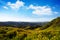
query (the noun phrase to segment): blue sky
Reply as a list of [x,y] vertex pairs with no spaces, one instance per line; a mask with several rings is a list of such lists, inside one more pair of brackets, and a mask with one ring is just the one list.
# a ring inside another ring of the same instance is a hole
[[30,22],[41,22],[50,21],[55,18],[60,16],[60,0],[0,0],[0,21],[17,21]]

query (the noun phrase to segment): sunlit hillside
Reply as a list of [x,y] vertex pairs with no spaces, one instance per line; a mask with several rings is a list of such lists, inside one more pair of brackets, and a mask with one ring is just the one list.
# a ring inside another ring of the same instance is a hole
[[43,26],[43,27],[36,28],[32,30],[30,29],[26,29],[30,27],[24,28],[12,27],[0,26],[0,40],[60,40],[60,17],[57,18],[53,20],[49,23],[48,24]]

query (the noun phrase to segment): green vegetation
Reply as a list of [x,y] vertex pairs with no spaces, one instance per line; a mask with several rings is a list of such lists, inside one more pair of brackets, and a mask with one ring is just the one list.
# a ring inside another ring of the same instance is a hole
[[60,17],[59,17],[53,20],[49,23],[48,24],[43,26],[44,27],[34,28],[36,29],[31,28],[34,30],[29,29],[29,25],[27,28],[22,28],[10,27],[2,27],[4,26],[0,27],[0,40],[60,40]]

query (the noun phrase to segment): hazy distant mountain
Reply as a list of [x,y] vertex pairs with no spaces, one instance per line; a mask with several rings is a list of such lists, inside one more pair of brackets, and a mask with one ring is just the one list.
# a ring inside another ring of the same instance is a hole
[[35,27],[39,26],[39,27],[44,25],[48,23],[49,22],[0,22],[0,26],[6,26],[17,27],[25,27],[30,26],[31,27]]

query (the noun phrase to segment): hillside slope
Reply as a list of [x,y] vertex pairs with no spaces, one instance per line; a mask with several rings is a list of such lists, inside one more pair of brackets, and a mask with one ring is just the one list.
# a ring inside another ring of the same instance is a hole
[[41,31],[40,27],[33,30],[21,28],[9,27],[4,26],[6,27],[0,27],[0,40],[60,40],[60,17],[59,17],[53,20],[49,23],[43,27],[42,26],[42,30]]
[[49,30],[56,28],[54,29],[59,29],[60,27],[60,17],[56,17],[58,18],[54,19],[46,25],[43,26],[42,29],[51,29]]

